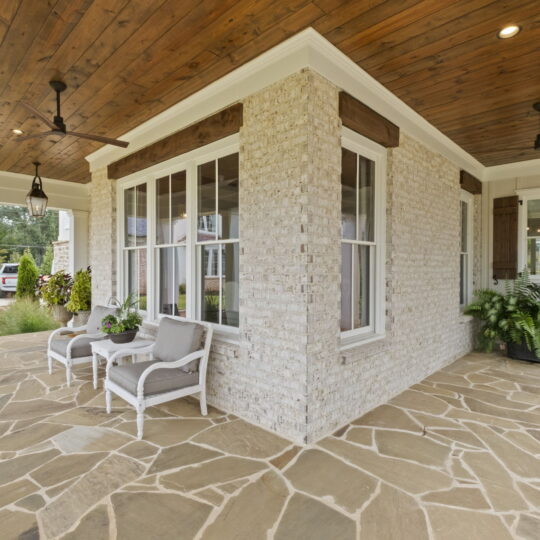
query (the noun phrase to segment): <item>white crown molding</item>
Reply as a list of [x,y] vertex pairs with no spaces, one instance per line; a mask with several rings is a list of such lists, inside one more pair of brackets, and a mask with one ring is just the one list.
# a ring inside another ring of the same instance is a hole
[[511,163],[497,166],[486,167],[484,175],[484,181],[493,181],[521,177],[535,176],[540,177],[540,159],[531,160]]
[[[458,167],[467,171],[482,181],[490,180],[504,173],[490,173],[491,168],[486,167],[436,128],[376,80],[311,27],[307,28],[206,87],[121,136],[131,143],[127,150],[107,145],[86,157],[92,171],[99,169],[226,107],[304,68],[311,68],[397,125],[404,131],[417,139],[429,148],[443,155]],[[510,168],[519,164],[501,166]]]
[[[55,209],[78,210],[85,211],[89,211],[89,185],[63,181],[41,176],[44,190],[48,197],[49,201],[48,206]],[[6,171],[0,171],[0,201],[6,204],[10,204],[25,205],[25,199],[26,195],[30,189],[34,175],[23,174]]]

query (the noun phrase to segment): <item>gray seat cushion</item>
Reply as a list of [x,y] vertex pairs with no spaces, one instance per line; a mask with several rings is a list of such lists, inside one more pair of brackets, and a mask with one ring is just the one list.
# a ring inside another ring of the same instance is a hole
[[[144,396],[163,393],[199,384],[199,378],[198,373],[188,373],[179,368],[173,368],[171,369],[159,369],[152,372],[146,379],[144,387]],[[145,361],[123,366],[112,366],[109,371],[109,379],[132,394],[137,396],[137,385],[142,372],[156,361]]]
[[[71,350],[71,358],[78,358],[92,356],[91,346],[90,344],[94,341],[98,341],[103,338],[78,338]],[[65,357],[67,356],[67,349],[69,342],[74,338],[69,336],[69,334],[63,334],[52,339],[51,346],[51,350]]]
[[[168,317],[163,317],[160,322],[153,353],[155,360],[166,362],[176,361],[202,348],[202,339],[204,331],[204,327],[200,324],[189,322],[176,320]],[[179,369],[188,372],[192,372],[197,371],[199,361],[196,360]]]
[[116,307],[109,307],[100,305],[96,305],[92,310],[89,318],[87,324],[87,333],[96,333],[101,331],[101,322],[104,317],[108,315],[114,315],[116,311]]

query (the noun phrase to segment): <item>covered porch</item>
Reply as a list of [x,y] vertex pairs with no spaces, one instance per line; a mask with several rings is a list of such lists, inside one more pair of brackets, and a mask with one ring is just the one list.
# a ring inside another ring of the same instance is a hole
[[[65,385],[72,352],[66,341],[66,373],[57,362],[47,374],[46,333],[0,339],[0,526],[6,538],[140,538],[326,540],[449,539],[538,539],[540,527],[540,365],[506,359],[498,342],[495,354],[474,353],[477,323],[464,311],[478,289],[504,290],[504,282],[525,273],[540,285],[539,67],[536,46],[540,15],[536,3],[323,0],[302,1],[140,2],[85,0],[57,3],[12,1],[0,8],[0,57],[8,58],[1,82],[0,201],[21,205],[30,186],[32,161],[40,160],[49,207],[66,210],[70,217],[70,273],[92,266],[92,307],[133,298],[145,333],[169,317],[203,323],[210,329],[208,371],[187,368],[210,405],[207,417],[193,396],[146,409],[144,439],[136,440],[135,411],[118,399],[106,413],[102,368],[94,390],[90,363],[74,366],[72,386]],[[140,407],[145,386],[138,380],[132,398]]]

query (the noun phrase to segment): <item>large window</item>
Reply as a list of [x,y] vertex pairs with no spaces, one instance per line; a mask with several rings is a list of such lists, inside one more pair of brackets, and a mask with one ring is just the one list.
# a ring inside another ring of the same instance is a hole
[[462,190],[460,202],[460,306],[464,306],[470,302],[472,295],[472,264],[473,260],[472,253],[472,247],[473,208],[474,200],[471,194]]
[[526,201],[526,263],[529,273],[533,276],[540,276],[540,199],[532,199]]
[[199,165],[197,173],[197,200],[198,204],[197,229],[197,255],[199,282],[199,315],[202,320],[237,327],[239,323],[238,292],[239,278],[239,203],[238,153]]
[[186,171],[184,170],[157,179],[155,183],[156,201],[156,254],[155,259],[157,282],[157,312],[162,314],[186,316],[187,269],[186,254],[187,230],[187,184]]
[[341,249],[342,254],[341,287],[341,331],[345,338],[365,337],[374,334],[384,334],[384,179],[385,172],[384,161],[384,150],[344,143],[342,150],[342,164],[341,187],[342,196],[341,221],[342,236]]
[[143,182],[123,187],[120,202],[123,206],[122,258],[123,290],[124,295],[131,293],[139,302],[140,309],[146,310],[148,318],[155,318],[161,315],[175,315],[191,317],[229,327],[239,327],[239,196],[238,153],[229,152],[209,160],[186,162],[173,169],[149,177]]
[[518,256],[517,269],[519,273],[526,268],[534,282],[540,282],[540,188],[524,189],[514,191],[519,196],[518,215]]
[[147,311],[147,231],[148,227],[147,212],[147,187],[145,183],[124,190],[124,238],[123,249],[124,281],[126,289],[126,294],[131,294],[133,299],[141,310]]

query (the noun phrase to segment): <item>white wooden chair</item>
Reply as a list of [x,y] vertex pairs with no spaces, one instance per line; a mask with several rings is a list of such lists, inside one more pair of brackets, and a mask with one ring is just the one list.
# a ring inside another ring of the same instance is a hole
[[[200,409],[203,416],[207,415],[206,394],[206,375],[213,330],[210,324],[178,317],[167,317],[160,320],[155,343],[146,347],[132,349],[128,348],[118,351],[112,355],[107,363],[105,385],[107,413],[111,413],[111,399],[113,393],[125,400],[137,410],[137,436],[139,440],[143,437],[144,417],[144,410],[149,407],[200,392]],[[112,365],[125,356],[151,355],[152,359],[127,365]]]
[[49,336],[47,353],[49,374],[52,374],[53,368],[53,360],[57,360],[65,366],[66,372],[67,385],[70,386],[72,377],[72,369],[74,365],[91,362],[92,356],[91,345],[92,341],[100,340],[106,338],[106,334],[101,331],[101,320],[107,315],[115,313],[116,307],[98,305],[93,308],[86,325],[71,328],[67,327],[63,327],[56,330]]

